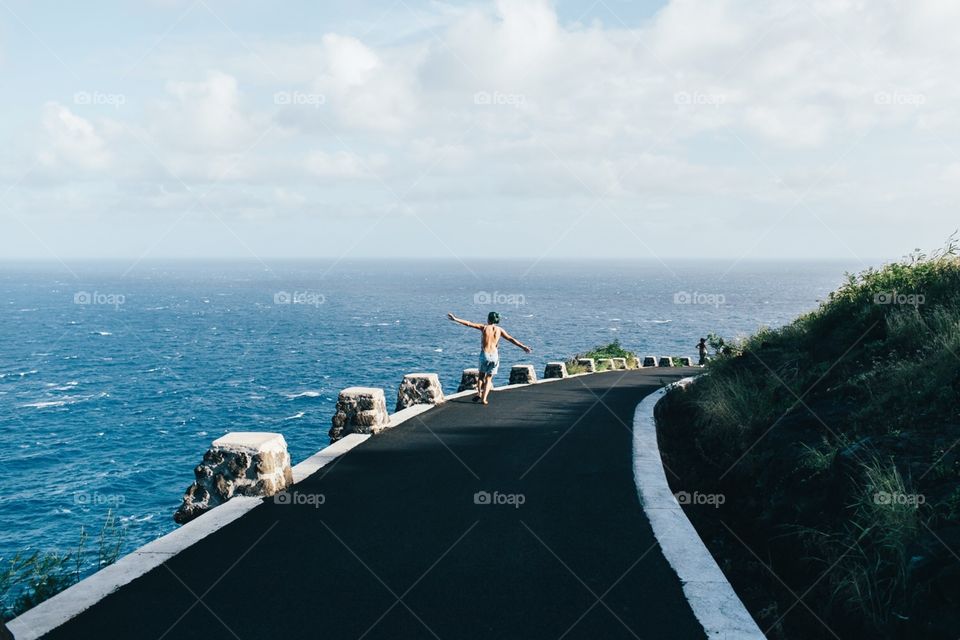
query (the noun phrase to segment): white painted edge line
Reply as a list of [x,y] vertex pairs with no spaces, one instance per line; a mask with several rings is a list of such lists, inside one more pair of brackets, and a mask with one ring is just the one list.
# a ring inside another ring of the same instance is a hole
[[[633,449],[634,477],[640,501],[652,527],[655,536],[665,557],[680,579],[683,591],[696,617],[710,638],[765,639],[764,635],[737,595],[683,511],[669,487],[660,454],[653,411],[656,404],[667,392],[668,386],[646,396],[636,407],[633,424]],[[686,378],[674,384],[687,384],[694,378]]]
[[[70,620],[120,588],[159,566],[180,552],[263,504],[263,498],[237,496],[171,532],[150,542],[6,623],[8,628],[17,640],[35,640]],[[295,483],[300,482],[334,460],[368,439],[370,435],[352,434],[324,448],[292,468]]]

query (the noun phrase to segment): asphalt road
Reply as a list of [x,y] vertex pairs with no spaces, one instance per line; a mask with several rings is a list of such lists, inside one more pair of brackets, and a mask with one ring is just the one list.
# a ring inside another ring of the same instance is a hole
[[220,639],[351,638],[526,639],[705,638],[704,633],[683,596],[680,583],[659,550],[638,500],[633,478],[630,431],[634,407],[648,392],[690,373],[688,369],[607,372],[495,393],[487,408],[459,398],[371,439],[295,487],[294,504],[278,504],[271,500],[144,575],[45,637],[50,638],[185,638]]

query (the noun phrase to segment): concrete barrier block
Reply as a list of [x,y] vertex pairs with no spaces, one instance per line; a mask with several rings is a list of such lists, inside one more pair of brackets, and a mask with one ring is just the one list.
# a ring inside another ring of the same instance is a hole
[[184,494],[183,502],[173,516],[175,521],[181,524],[188,522],[235,496],[262,497],[271,496],[283,490],[293,482],[291,462],[285,440],[281,434],[265,432],[232,432],[214,441],[203,457],[202,463],[194,469],[195,480]]
[[627,362],[626,358],[620,358],[612,358],[613,363],[615,369],[620,370],[627,370]]
[[350,387],[340,392],[337,403],[336,412],[332,419],[332,426],[328,434],[333,442],[351,433],[376,434],[387,428],[389,421],[383,389],[362,387]]
[[534,366],[529,364],[518,364],[520,365],[515,365],[511,368],[509,382],[510,385],[519,384],[528,384],[535,383],[537,379]]
[[592,358],[577,358],[577,364],[585,368],[586,368],[587,372],[592,373],[596,372],[597,368],[596,361]]
[[643,358],[642,367],[654,367],[658,366],[658,356],[652,356],[648,355]]
[[605,370],[607,371],[616,369],[612,359],[601,359],[597,360],[597,370]]
[[689,366],[693,366],[692,362],[692,358],[688,357],[679,357],[680,366],[689,367]]
[[551,362],[546,365],[544,373],[544,379],[560,378],[564,378],[568,376],[566,366],[564,362]]
[[446,401],[438,375],[434,373],[411,373],[404,376],[399,388],[395,411],[400,411],[408,407],[421,404],[437,405]]
[[658,367],[672,367],[673,365],[671,357],[665,356],[661,356],[657,364]]
[[479,378],[479,369],[475,368],[470,368],[463,370],[461,380],[458,388],[458,392],[469,390],[476,390]]
[[628,363],[631,369],[638,369],[643,367],[641,358],[635,356],[629,359]]

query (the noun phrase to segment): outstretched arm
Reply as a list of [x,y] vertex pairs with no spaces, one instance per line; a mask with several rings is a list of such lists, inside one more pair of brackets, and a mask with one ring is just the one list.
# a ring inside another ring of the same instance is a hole
[[522,343],[513,337],[508,333],[504,330],[501,329],[503,339],[504,339],[522,349],[527,353],[532,352],[532,348]]
[[469,327],[477,329],[482,329],[482,325],[465,320],[458,318],[452,313],[448,313],[447,315],[449,319],[459,324]]

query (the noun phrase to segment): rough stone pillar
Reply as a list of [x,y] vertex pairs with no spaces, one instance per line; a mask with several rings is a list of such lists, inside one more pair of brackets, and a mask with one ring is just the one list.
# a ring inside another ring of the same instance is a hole
[[663,356],[659,358],[657,366],[660,367],[672,367],[673,365],[671,357]]
[[518,365],[514,365],[511,369],[509,381],[509,385],[518,384],[529,384],[534,383],[538,380],[533,365],[525,364],[520,364]]
[[435,405],[443,403],[445,399],[438,375],[434,373],[413,373],[405,375],[399,387],[395,412],[414,405],[425,404]]
[[339,395],[329,434],[331,441],[336,441],[345,436],[353,433],[368,434],[377,434],[387,427],[389,422],[383,390],[378,388],[356,387],[351,387],[341,391]]
[[596,372],[597,369],[596,362],[593,358],[581,358],[577,360],[577,364],[587,369],[587,372],[592,373]]
[[689,357],[681,357],[679,358],[680,364],[680,366],[684,366],[686,367],[693,366],[692,363],[692,359]]
[[614,369],[623,370],[627,369],[627,363],[626,358],[613,358],[612,360],[614,365]]
[[479,376],[479,369],[475,368],[468,368],[463,371],[460,383],[458,388],[458,392],[469,390],[475,390],[477,387]]
[[568,376],[566,366],[564,362],[548,362],[545,368],[544,375],[544,379],[559,378],[564,378]]
[[658,358],[655,356],[648,356],[643,357],[643,362],[642,367],[654,367],[658,366]]
[[194,469],[196,480],[185,492],[182,504],[174,514],[174,520],[182,525],[236,495],[247,496],[271,496],[283,490],[293,482],[291,463],[284,437],[280,433],[258,432],[233,432],[215,440],[203,457],[202,463]]
[[638,369],[643,367],[642,360],[638,357],[632,357],[630,360],[630,367],[634,369]]

